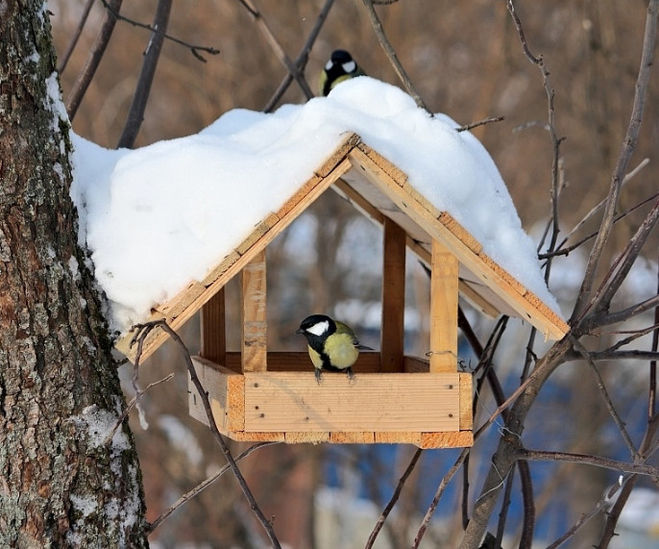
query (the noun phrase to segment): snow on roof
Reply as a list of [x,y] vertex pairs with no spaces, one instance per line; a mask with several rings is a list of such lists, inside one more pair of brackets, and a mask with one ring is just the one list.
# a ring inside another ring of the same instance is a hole
[[75,150],[73,155],[74,179],[70,194],[80,214],[80,242],[86,242],[92,254],[96,278],[111,302],[111,327],[124,332],[134,323],[146,320],[153,306],[171,299],[192,280],[202,280],[207,272],[251,233],[256,223],[281,207],[334,151],[346,134],[352,132],[408,175],[409,182],[437,208],[450,213],[480,242],[485,252],[557,313],[559,309],[542,278],[534,244],[525,233],[501,176],[487,151],[470,132],[455,132],[457,124],[444,114],[430,116],[400,89],[365,76],[344,82],[325,97],[315,98],[302,105],[284,105],[271,115],[242,109],[231,110],[197,134],[156,143],[134,150],[108,150],[72,134]]

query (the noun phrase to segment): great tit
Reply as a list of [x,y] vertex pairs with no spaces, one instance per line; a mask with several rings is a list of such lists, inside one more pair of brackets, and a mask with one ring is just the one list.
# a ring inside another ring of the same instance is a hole
[[304,335],[308,344],[308,352],[314,367],[316,380],[319,384],[321,380],[321,370],[334,371],[346,371],[349,378],[353,379],[354,375],[351,368],[358,358],[359,350],[370,348],[360,344],[352,329],[344,323],[334,320],[328,316],[320,314],[314,314],[304,319],[296,333]]
[[359,76],[364,76],[365,72],[359,67],[350,54],[346,50],[337,49],[331,55],[320,76],[320,95],[327,96],[332,89],[339,83],[351,78]]

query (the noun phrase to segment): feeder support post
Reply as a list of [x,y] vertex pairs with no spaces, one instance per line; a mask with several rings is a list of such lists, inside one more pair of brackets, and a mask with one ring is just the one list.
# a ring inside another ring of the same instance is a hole
[[458,306],[458,261],[455,255],[434,238],[432,244],[431,269],[430,308],[430,372],[442,373],[457,372],[457,341],[458,335],[457,328]]
[[267,370],[267,331],[266,308],[266,254],[264,249],[256,255],[243,269],[241,273],[242,291],[242,327],[241,350],[241,363],[243,372],[263,372]]

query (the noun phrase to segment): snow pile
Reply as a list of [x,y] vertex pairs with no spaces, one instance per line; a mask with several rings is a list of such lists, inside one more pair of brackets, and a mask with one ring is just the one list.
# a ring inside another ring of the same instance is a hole
[[469,132],[456,132],[457,123],[442,114],[431,117],[398,88],[364,76],[341,84],[326,98],[316,98],[303,105],[284,105],[271,115],[240,109],[230,111],[196,135],[160,142],[135,150],[109,151],[74,135],[74,183],[70,192],[81,216],[81,238],[91,248],[96,277],[112,303],[113,327],[122,331],[147,317],[152,306],[170,299],[192,280],[202,280],[208,271],[250,233],[256,223],[283,205],[328,157],[348,132],[356,132],[369,145],[408,174],[410,182],[439,209],[448,211],[480,241],[486,253],[555,310],[559,311],[542,278],[533,243],[524,231],[506,188],[489,154]]

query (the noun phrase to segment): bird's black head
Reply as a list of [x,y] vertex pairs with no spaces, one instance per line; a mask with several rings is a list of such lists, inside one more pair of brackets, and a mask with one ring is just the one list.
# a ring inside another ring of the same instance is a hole
[[315,314],[307,317],[302,321],[296,333],[304,335],[311,346],[314,347],[314,343],[318,343],[323,341],[330,335],[336,331],[336,324],[329,316],[321,314]]
[[351,54],[345,50],[339,49],[333,51],[330,58],[332,65],[341,65],[353,61]]

